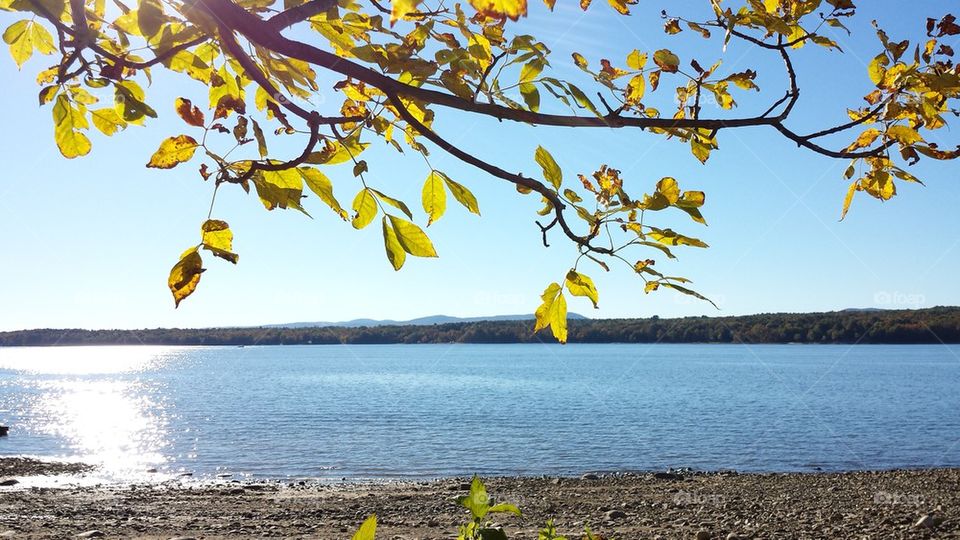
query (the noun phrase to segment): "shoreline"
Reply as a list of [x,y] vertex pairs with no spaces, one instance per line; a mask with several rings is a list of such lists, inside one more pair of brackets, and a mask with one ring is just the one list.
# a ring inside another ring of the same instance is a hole
[[[517,503],[524,515],[497,514],[494,518],[513,539],[537,539],[537,529],[552,517],[559,533],[579,539],[585,524],[605,538],[841,538],[936,538],[960,536],[960,468],[853,472],[755,473],[717,472],[585,474],[581,477],[510,477],[484,478],[489,494],[499,502]],[[151,540],[187,537],[211,539],[261,537],[348,538],[368,514],[378,514],[378,539],[451,539],[469,514],[454,499],[467,493],[469,478],[449,478],[429,481],[397,480],[355,482],[223,480],[217,483],[174,483],[45,488],[0,487],[0,537],[63,538],[98,530],[106,537],[142,538]],[[4,465],[10,458],[0,458],[0,471]]]

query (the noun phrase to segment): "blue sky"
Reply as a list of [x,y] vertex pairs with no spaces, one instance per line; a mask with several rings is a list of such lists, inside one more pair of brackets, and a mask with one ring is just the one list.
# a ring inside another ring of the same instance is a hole
[[[575,257],[574,247],[553,234],[550,249],[544,248],[534,220],[539,201],[436,150],[430,161],[476,193],[483,217],[471,215],[451,201],[446,216],[428,229],[441,258],[410,259],[398,274],[385,259],[378,224],[356,232],[313,199],[306,202],[314,220],[292,212],[265,212],[256,197],[228,187],[219,194],[214,217],[228,221],[234,230],[239,266],[208,256],[199,290],[175,311],[166,283],[167,273],[181,251],[198,241],[198,227],[206,216],[211,187],[196,175],[197,162],[167,172],[143,167],[163,137],[185,132],[171,105],[175,96],[202,97],[202,88],[194,81],[157,75],[148,93],[162,117],[145,128],[132,128],[110,139],[92,133],[93,152],[83,159],[65,160],[54,146],[49,107],[38,108],[34,75],[47,64],[35,58],[19,73],[5,50],[0,58],[5,91],[0,110],[7,129],[0,130],[5,166],[0,179],[0,227],[4,257],[0,269],[0,330],[42,327],[120,328],[218,326],[366,317],[403,319],[440,313],[465,316],[533,312],[545,285],[562,277]],[[861,194],[844,223],[837,222],[847,183],[841,176],[847,162],[814,156],[764,128],[721,132],[719,149],[704,167],[680,144],[635,130],[575,130],[502,123],[439,109],[435,128],[458,145],[509,170],[539,174],[532,154],[539,143],[551,150],[570,179],[606,163],[621,170],[631,195],[649,191],[661,176],[675,176],[683,188],[705,190],[707,227],[669,217],[663,221],[712,245],[709,250],[683,249],[677,262],[658,261],[659,270],[692,278],[695,288],[715,300],[721,309],[668,291],[644,295],[641,281],[624,266],[607,273],[588,263],[581,267],[600,288],[600,310],[593,310],[587,301],[570,301],[570,309],[592,317],[716,315],[833,310],[851,307],[909,308],[960,304],[960,286],[955,278],[959,260],[957,165],[925,162],[913,170],[928,186],[899,186],[899,196],[882,204]],[[900,1],[867,1],[851,24],[855,36],[833,32],[845,55],[809,47],[795,53],[803,96],[789,124],[801,132],[844,122],[846,106],[857,106],[870,87],[865,64],[880,49],[869,22],[877,18],[893,37],[921,38],[926,17],[939,17],[952,7],[950,2],[920,1],[905,14]],[[686,63],[693,51],[705,66],[721,55],[719,40],[705,41],[688,32],[666,37],[658,14],[664,3],[644,1],[625,19],[599,4],[585,14],[560,2],[552,15],[533,5],[531,17],[514,26],[515,33],[535,33],[552,48],[556,74],[590,87],[568,59],[575,49],[597,65],[600,58],[622,59],[632,49],[672,48]],[[420,188],[427,173],[420,159],[378,147],[367,151],[372,184],[418,208],[418,223],[427,221],[419,209]],[[781,96],[786,84],[776,58],[735,44],[723,56],[727,67],[757,69],[764,98]],[[347,165],[328,169],[342,204],[347,205],[359,186]],[[763,111],[766,102],[739,93],[740,116]],[[666,111],[672,104],[672,81],[664,79],[657,98],[648,100]],[[951,147],[957,143],[945,129],[935,141]],[[317,102],[338,100],[327,84]],[[17,18],[4,12],[0,21],[5,26]],[[295,147],[279,145],[277,151],[295,153]],[[724,114],[708,107],[704,115]]]

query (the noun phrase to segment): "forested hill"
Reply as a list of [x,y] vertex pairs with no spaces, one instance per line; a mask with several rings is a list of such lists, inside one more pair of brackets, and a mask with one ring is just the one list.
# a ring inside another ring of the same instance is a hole
[[[838,343],[960,343],[960,307],[938,307],[924,310],[856,311],[798,314],[767,314],[733,317],[709,317],[575,320],[569,322],[569,341],[573,343]],[[532,333],[532,321],[486,321],[416,326],[386,326],[351,328],[335,327],[307,328],[236,328],[113,330],[41,329],[0,333],[0,346],[87,345],[126,344],[181,345],[370,344],[413,343],[533,343],[554,341],[548,332]]]

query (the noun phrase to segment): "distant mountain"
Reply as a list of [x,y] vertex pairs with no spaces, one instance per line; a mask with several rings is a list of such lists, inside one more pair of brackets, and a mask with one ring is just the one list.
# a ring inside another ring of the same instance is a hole
[[[389,326],[425,326],[441,324],[499,321],[513,321],[534,320],[534,314],[520,314],[516,315],[503,315],[472,317],[456,317],[444,315],[435,315],[400,321],[395,320],[357,319],[347,321],[335,322],[320,321],[312,322],[299,322],[264,325],[265,328],[303,328],[332,327],[351,328]],[[567,317],[571,320],[588,320],[585,316],[575,313],[569,313]]]

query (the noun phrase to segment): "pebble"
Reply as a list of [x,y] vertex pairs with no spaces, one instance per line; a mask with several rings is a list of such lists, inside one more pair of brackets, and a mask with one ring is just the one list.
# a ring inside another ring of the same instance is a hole
[[586,473],[581,476],[582,481],[583,480],[598,480],[600,479],[599,475],[592,473]]
[[914,528],[919,528],[924,527],[929,529],[933,529],[936,524],[934,519],[932,515],[926,514],[921,517],[914,525]]
[[4,479],[0,480],[0,486],[12,486],[18,484],[19,482],[18,480],[11,478],[7,478],[9,479]]
[[85,532],[77,534],[76,537],[79,538],[97,538],[104,537],[105,533],[99,530],[90,530]]
[[740,536],[736,533],[735,532],[731,532],[726,536],[726,540],[740,540]]
[[709,532],[705,530],[701,530],[696,533],[695,539],[696,537],[696,540],[710,540],[711,536]]
[[175,537],[171,537],[169,540],[198,540],[194,537],[188,536],[179,536]]
[[605,518],[608,520],[613,520],[622,519],[626,517],[626,513],[621,510],[610,510],[605,513]]

